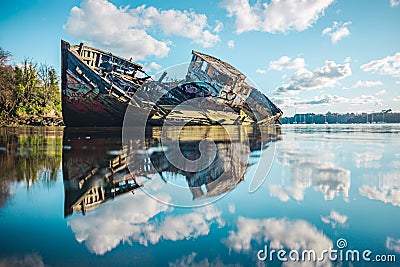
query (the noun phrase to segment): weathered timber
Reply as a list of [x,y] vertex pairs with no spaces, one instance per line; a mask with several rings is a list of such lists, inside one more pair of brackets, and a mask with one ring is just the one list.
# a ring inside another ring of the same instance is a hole
[[[62,104],[64,121],[66,126],[122,126],[123,122],[154,125],[160,125],[168,116],[173,116],[172,122],[188,122],[199,125],[208,124],[240,124],[244,123],[267,124],[276,123],[282,115],[282,111],[278,108],[265,96],[246,82],[246,76],[228,63],[211,56],[198,52],[192,51],[193,56],[184,79],[172,82],[163,80],[167,74],[163,74],[158,81],[154,81],[143,70],[141,65],[104,51],[83,45],[71,45],[67,42],[61,40],[62,62]],[[179,116],[174,109],[192,99],[197,98],[208,99],[195,116],[190,108],[190,104],[187,105],[187,112],[183,112],[184,116]],[[128,109],[136,118],[123,119]],[[231,110],[226,114],[222,114],[227,110]],[[142,77],[137,76],[140,72]],[[141,120],[137,117],[146,118]]]

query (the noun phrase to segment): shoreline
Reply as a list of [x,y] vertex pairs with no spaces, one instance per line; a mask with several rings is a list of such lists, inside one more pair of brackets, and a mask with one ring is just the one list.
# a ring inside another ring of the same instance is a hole
[[19,116],[11,117],[6,119],[0,120],[0,127],[9,127],[30,126],[65,126],[62,116],[46,116],[32,115],[30,116]]

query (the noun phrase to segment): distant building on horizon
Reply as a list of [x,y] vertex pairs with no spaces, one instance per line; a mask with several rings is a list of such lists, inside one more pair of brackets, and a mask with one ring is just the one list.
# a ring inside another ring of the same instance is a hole
[[358,114],[352,113],[346,113],[344,114],[328,112],[325,114],[316,114],[312,113],[296,114],[291,117],[284,117],[279,120],[283,124],[352,124],[356,123],[360,124],[365,123],[400,123],[400,112],[394,112],[390,109],[387,110],[382,110],[381,112],[365,113]]

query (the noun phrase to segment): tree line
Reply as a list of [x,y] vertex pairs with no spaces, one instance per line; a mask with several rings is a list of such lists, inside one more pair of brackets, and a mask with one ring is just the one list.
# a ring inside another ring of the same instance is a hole
[[0,125],[10,124],[11,121],[14,124],[25,124],[17,122],[23,118],[42,117],[56,117],[61,118],[61,95],[59,87],[59,79],[56,70],[51,66],[45,63],[37,63],[30,59],[26,59],[19,65],[14,65],[9,63],[11,59],[11,53],[0,47]]
[[333,124],[340,123],[338,124],[369,123],[400,123],[400,113],[396,112],[392,112],[390,108],[388,110],[382,110],[382,112],[366,113],[357,114],[353,113],[348,113],[344,114],[334,113],[329,112],[325,114],[316,114],[312,113],[302,114],[296,114],[292,117],[284,117],[279,120],[283,124]]

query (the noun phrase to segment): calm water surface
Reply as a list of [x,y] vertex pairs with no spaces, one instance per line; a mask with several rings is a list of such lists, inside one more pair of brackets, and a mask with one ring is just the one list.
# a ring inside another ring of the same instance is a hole
[[[378,255],[395,256],[398,263],[352,262],[326,259],[320,262],[284,262],[283,266],[400,266],[400,125],[285,125],[275,130],[234,127],[227,131],[220,127],[186,127],[181,133],[176,129],[170,129],[166,135],[168,142],[161,144],[161,128],[149,128],[142,139],[133,139],[127,144],[122,143],[120,129],[7,128],[0,128],[0,266],[225,266],[282,266],[278,259],[261,261],[257,259],[257,252],[264,248],[289,251],[315,250],[318,256],[322,251],[332,248],[344,253],[348,250],[371,251],[371,261]],[[178,136],[181,153],[190,160],[200,159],[199,145],[215,156],[200,172],[181,170],[169,162],[168,149]],[[260,173],[265,174],[270,165],[270,155],[276,152],[268,177],[256,192],[249,194],[249,186],[253,177],[259,175],[257,168],[265,169]],[[200,207],[176,207],[162,202],[190,205],[204,205]],[[347,246],[339,249],[337,241],[343,238]],[[171,184],[176,185],[178,191],[165,187]]]

